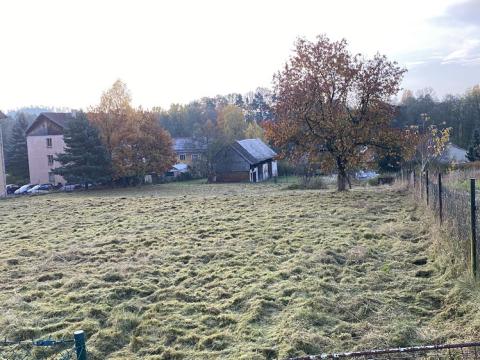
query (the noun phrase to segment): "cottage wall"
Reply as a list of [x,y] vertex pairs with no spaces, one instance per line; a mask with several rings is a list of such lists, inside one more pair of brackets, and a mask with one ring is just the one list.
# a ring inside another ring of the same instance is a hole
[[277,161],[275,160],[273,160],[271,164],[272,166],[272,175],[273,177],[277,177],[278,176],[278,172]]
[[200,159],[203,155],[203,154],[197,151],[196,152],[186,151],[178,151],[177,149],[176,154],[176,162],[179,163],[188,164],[186,165],[192,166],[194,163],[196,159]]
[[221,173],[230,172],[249,172],[250,166],[248,162],[234,150],[228,146],[227,148],[217,154],[216,160],[216,164],[215,168],[217,174]]
[[217,174],[216,181],[221,182],[242,182],[249,181],[250,179],[250,172],[248,171],[239,171],[235,172],[228,172]]

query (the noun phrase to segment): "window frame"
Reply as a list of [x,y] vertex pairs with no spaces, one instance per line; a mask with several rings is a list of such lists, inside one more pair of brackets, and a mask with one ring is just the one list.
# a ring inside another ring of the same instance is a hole
[[46,142],[47,148],[52,148],[53,143],[52,138],[46,138]]
[[53,165],[54,163],[54,156],[50,154],[48,155],[47,156],[47,161],[49,166]]

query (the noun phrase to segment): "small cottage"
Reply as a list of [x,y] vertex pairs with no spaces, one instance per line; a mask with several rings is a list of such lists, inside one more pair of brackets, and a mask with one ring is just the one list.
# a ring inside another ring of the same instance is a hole
[[239,182],[243,181],[258,182],[266,180],[278,176],[277,163],[275,159],[276,153],[263,142],[259,139],[247,139],[237,141],[221,150],[216,156],[215,165],[216,182]]

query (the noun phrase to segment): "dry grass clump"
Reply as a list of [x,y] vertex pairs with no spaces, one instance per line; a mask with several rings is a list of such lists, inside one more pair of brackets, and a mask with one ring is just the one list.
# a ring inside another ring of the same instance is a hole
[[326,191],[284,191],[282,185],[266,184],[213,185],[186,183],[113,191],[20,198],[3,202],[0,211],[0,236],[3,242],[0,257],[0,336],[14,339],[50,336],[70,336],[77,329],[86,330],[91,359],[271,359],[297,355],[375,347],[412,345],[443,340],[449,335],[436,330],[438,316],[451,322],[460,310],[452,305],[463,294],[461,289],[449,293],[453,286],[431,256],[429,233],[420,210],[415,207],[404,192],[384,188],[355,190],[342,194]]

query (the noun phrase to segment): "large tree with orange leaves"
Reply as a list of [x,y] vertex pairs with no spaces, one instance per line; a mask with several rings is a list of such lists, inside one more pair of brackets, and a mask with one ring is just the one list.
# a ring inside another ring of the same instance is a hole
[[390,125],[394,112],[394,107],[389,103],[390,97],[397,93],[405,70],[378,53],[370,59],[348,52],[346,40],[332,41],[325,36],[319,36],[314,43],[303,39],[297,40],[294,53],[283,69],[274,76],[276,104],[275,109],[277,117],[275,121],[266,124],[266,136],[274,145],[282,150],[283,154],[295,159],[308,159],[321,162],[324,168],[335,169],[338,175],[338,191],[345,190],[348,182],[348,172],[365,160],[365,149],[388,148],[395,144],[402,144],[403,133],[399,130],[394,130]]
[[110,89],[104,92],[99,105],[91,109],[89,117],[99,130],[102,139],[112,160],[114,178],[122,178],[141,177],[146,174],[153,173],[161,174],[169,169],[174,162],[175,158],[172,145],[172,140],[168,132],[161,127],[153,113],[132,107],[130,94],[125,84],[118,79]]

